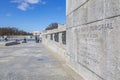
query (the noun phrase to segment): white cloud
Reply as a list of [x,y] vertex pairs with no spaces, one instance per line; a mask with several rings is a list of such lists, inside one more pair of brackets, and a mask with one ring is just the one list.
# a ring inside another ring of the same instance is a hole
[[17,3],[24,3],[22,2],[26,3],[33,4],[38,4],[38,3],[43,1],[40,0],[13,0],[10,2]]
[[39,3],[41,1],[39,0],[25,0],[26,3],[35,4]]
[[26,11],[29,7],[30,6],[26,3],[21,3],[17,8],[21,10]]
[[46,4],[46,2],[41,0],[11,0],[12,3],[18,3],[18,7],[17,8],[21,10],[26,11],[27,9],[31,9],[31,5],[40,4],[38,3],[45,4]]

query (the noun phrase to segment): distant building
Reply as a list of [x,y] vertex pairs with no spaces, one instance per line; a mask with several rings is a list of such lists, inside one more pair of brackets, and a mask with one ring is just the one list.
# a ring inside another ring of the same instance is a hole
[[40,32],[38,31],[34,31],[33,34],[33,36],[39,36],[40,34]]

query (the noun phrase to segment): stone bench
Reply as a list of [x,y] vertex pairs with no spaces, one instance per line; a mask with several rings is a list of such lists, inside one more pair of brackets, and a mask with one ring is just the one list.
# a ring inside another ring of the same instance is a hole
[[7,42],[6,41],[5,46],[8,46],[20,44],[20,43],[15,41],[13,42]]

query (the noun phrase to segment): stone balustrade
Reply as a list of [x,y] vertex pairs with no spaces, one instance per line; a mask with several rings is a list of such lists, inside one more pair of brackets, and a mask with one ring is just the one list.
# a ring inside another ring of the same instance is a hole
[[42,33],[42,43],[52,50],[53,51],[59,54],[64,57],[65,57],[66,53],[66,26],[64,25],[58,25],[58,28],[57,29],[47,30]]

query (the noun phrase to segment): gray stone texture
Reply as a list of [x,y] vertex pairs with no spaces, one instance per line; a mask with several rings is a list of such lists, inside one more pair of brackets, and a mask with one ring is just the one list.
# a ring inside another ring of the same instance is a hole
[[78,76],[75,72],[68,67],[62,58],[58,57],[57,56],[57,55],[50,51],[46,49],[40,44],[33,42],[32,44],[31,42],[29,43],[23,44],[11,46],[6,46],[0,47],[0,80],[84,80]]
[[[53,51],[53,52],[57,53],[61,56],[65,58],[66,58],[65,54],[66,56],[66,45],[62,43],[62,32],[65,31],[66,31],[66,26],[64,25],[60,25],[59,23],[58,28],[59,29],[47,30],[46,31],[42,33],[42,44],[43,44]],[[56,42],[54,37],[56,32],[57,33],[60,35],[58,36],[59,38],[58,42]],[[53,34],[53,40],[51,40],[51,34]],[[46,37],[47,35],[47,39]]]
[[120,8],[119,10],[120,6],[120,1],[118,0],[68,0],[67,3],[67,12],[66,10],[67,14],[66,12],[67,18],[67,23],[68,27],[71,27],[81,25],[88,23],[94,22],[97,21],[104,19],[110,18],[116,16],[120,15]]
[[67,60],[72,67],[79,73],[83,76],[85,80],[120,80],[120,36],[119,37],[120,31],[120,0],[67,0],[67,9],[66,13],[67,19],[67,46],[67,52],[66,57],[67,55]]

